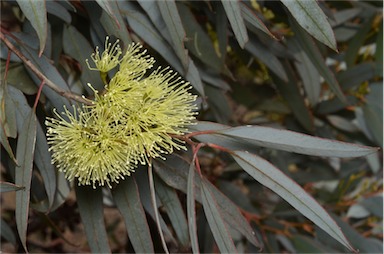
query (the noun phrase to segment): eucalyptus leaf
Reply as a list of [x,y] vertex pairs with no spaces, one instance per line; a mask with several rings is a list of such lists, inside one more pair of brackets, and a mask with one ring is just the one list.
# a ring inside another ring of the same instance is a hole
[[354,250],[338,226],[327,212],[310,196],[298,185],[280,171],[272,164],[258,156],[242,151],[234,151],[233,156],[237,163],[249,174],[256,180],[276,193],[284,199],[305,216],[312,221],[330,235],[349,249],[353,251]]
[[186,39],[186,33],[182,24],[181,18],[177,8],[176,3],[174,0],[166,1],[157,2],[162,16],[164,21],[171,36],[172,41],[174,49],[178,57],[182,63],[184,68],[187,68],[189,63],[187,50],[184,47],[184,43]]
[[201,197],[202,195],[202,202],[205,214],[218,247],[222,253],[237,253],[237,251],[232,238],[224,221],[223,215],[213,195],[210,191],[206,185],[206,181],[207,180],[203,179],[201,188],[202,188]]
[[199,246],[197,232],[196,216],[195,197],[195,170],[196,170],[194,162],[192,162],[189,168],[187,184],[187,214],[188,218],[189,234],[190,236],[192,249],[193,253],[199,253]]
[[22,0],[16,0],[24,14],[31,23],[37,34],[39,38],[40,49],[39,50],[39,57],[43,53],[45,46],[47,38],[47,19],[46,2],[44,1]]
[[75,189],[77,200],[77,202],[80,214],[85,231],[89,246],[92,252],[97,253],[112,253],[109,246],[104,220],[102,198],[102,189],[100,188],[93,189],[92,186],[78,186],[77,183]]
[[291,13],[298,23],[310,34],[315,38],[329,47],[334,50],[338,52],[334,34],[330,25],[324,13],[315,0],[299,1],[301,0],[280,0],[287,8]]
[[12,183],[0,181],[0,191],[1,193],[6,192],[18,191],[24,189],[24,187],[23,186],[19,186]]
[[248,35],[246,27],[243,18],[240,3],[240,1],[231,1],[221,0],[222,3],[230,23],[233,31],[239,44],[241,48],[244,48],[246,43],[248,42]]
[[[316,137],[291,131],[272,128],[268,127],[247,125],[247,126],[232,127],[206,122],[201,122],[195,126],[190,127],[203,133],[196,137],[204,142],[204,138],[216,137],[214,140],[208,139],[221,146],[220,142],[225,141],[230,142],[226,144],[231,145],[232,140],[235,141],[241,139],[248,142],[248,145],[254,145],[303,154],[319,156],[342,157],[355,157],[364,156],[376,152],[377,148],[353,144]],[[211,130],[213,132],[209,134]],[[233,149],[233,147],[228,148]]]
[[16,156],[20,166],[16,166],[15,173],[15,184],[25,188],[16,192],[16,208],[15,212],[16,222],[18,233],[23,247],[26,252],[27,250],[26,242],[27,240],[27,234],[28,220],[30,200],[30,195],[32,174],[33,164],[33,157],[35,149],[37,121],[36,116],[34,110],[30,110],[28,115],[23,124],[22,129],[18,138]]
[[122,181],[114,188],[112,193],[116,204],[118,208],[124,219],[125,223],[128,233],[129,238],[135,251],[139,253],[153,253],[154,251],[151,235],[149,230],[148,221],[147,223],[145,212],[142,206],[136,182],[133,178],[129,177]]

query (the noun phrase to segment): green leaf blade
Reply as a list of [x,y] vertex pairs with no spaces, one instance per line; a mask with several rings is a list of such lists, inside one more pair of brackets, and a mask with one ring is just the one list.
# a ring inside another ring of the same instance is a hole
[[45,46],[47,38],[47,19],[46,2],[41,0],[37,1],[29,0],[17,0],[17,2],[20,8],[23,12],[24,14],[31,23],[32,26],[35,30],[38,36],[40,44],[39,55],[40,57],[43,52],[45,47]]
[[240,6],[239,1],[231,1],[221,0],[222,3],[230,23],[233,31],[239,44],[241,48],[244,48],[249,39],[248,36],[247,30],[242,16],[242,12]]
[[190,165],[188,174],[187,187],[187,215],[188,219],[189,233],[191,241],[191,245],[193,253],[199,253],[199,247],[197,233],[196,215],[195,200],[195,165],[193,161]]
[[75,189],[79,211],[81,217],[88,242],[90,248],[93,253],[112,253],[109,246],[104,220],[102,198],[102,188],[93,189],[92,186],[78,186],[77,183]]
[[116,204],[124,219],[128,234],[130,240],[134,249],[138,253],[153,253],[154,251],[153,244],[149,229],[148,222],[147,223],[145,212],[141,203],[139,193],[136,182],[133,177],[128,177],[126,180],[122,181],[114,188],[112,193]]
[[25,120],[21,131],[18,139],[17,146],[16,156],[20,165],[16,166],[15,173],[15,184],[19,186],[23,186],[24,189],[16,192],[16,208],[15,212],[17,228],[21,242],[25,250],[27,251],[26,241],[27,235],[28,218],[30,199],[30,192],[32,175],[33,163],[33,158],[35,149],[37,121],[36,116],[34,110],[30,110],[29,114]]
[[337,48],[336,41],[332,28],[327,19],[327,18],[315,0],[299,1],[301,0],[280,0],[287,8],[300,25],[310,34],[319,41],[323,43],[332,49],[338,52]]
[[218,247],[222,253],[237,253],[237,251],[232,238],[229,232],[226,224],[224,221],[223,215],[213,195],[210,191],[208,186],[206,186],[207,180],[203,179],[201,186],[201,194],[202,202],[205,214],[211,230],[213,234],[215,240]]
[[241,151],[234,151],[233,156],[236,162],[249,174],[256,180],[276,193],[284,199],[305,216],[342,244],[352,251],[354,250],[339,227],[325,210],[310,196],[298,185],[269,162],[255,155]]
[[185,49],[184,42],[186,39],[186,33],[183,26],[176,4],[175,0],[166,1],[158,2],[158,6],[164,21],[171,36],[174,48],[177,55],[183,64],[184,68],[188,67],[189,61],[187,50]]
[[12,183],[0,181],[0,193],[7,192],[16,191],[24,189],[24,187],[23,186],[19,186]]

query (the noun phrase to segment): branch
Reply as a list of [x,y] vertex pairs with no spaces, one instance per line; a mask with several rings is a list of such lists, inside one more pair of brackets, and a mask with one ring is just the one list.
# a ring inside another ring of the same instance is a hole
[[5,36],[2,31],[1,33],[0,31],[0,38],[12,52],[14,52],[24,63],[27,66],[35,73],[40,80],[44,81],[46,86],[47,86],[62,96],[67,98],[71,100],[74,100],[87,105],[92,105],[92,101],[89,100],[82,96],[62,89],[46,77],[37,67],[33,65],[31,61],[24,56]]

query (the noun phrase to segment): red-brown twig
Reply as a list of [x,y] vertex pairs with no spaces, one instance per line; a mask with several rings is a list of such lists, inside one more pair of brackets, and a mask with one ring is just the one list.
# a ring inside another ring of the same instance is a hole
[[37,67],[33,65],[31,61],[22,54],[6,37],[3,32],[2,28],[0,34],[0,39],[5,43],[7,47],[19,57],[24,63],[27,66],[35,73],[40,80],[44,81],[47,86],[62,96],[67,98],[73,100],[83,103],[83,104],[92,105],[92,101],[88,100],[82,96],[62,89],[46,77]]

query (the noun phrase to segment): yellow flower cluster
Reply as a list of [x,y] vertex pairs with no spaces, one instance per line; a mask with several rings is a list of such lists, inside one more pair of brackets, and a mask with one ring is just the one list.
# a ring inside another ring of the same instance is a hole
[[148,74],[148,70],[152,68],[155,60],[144,52],[141,45],[132,43],[128,48],[124,56],[120,58],[122,52],[118,44],[109,44],[107,38],[104,52],[100,55],[97,48],[96,53],[91,56],[97,68],[88,68],[100,70],[101,77],[105,77],[108,71],[119,66],[118,70],[105,87],[105,91],[100,94],[89,85],[94,90],[95,98],[92,104],[78,108],[73,108],[74,114],[66,108],[62,116],[55,112],[57,119],[50,118],[46,122],[48,129],[47,134],[53,161],[69,180],[77,178],[79,185],[107,185],[111,188],[111,183],[130,175],[137,165],[150,163],[150,158],[163,158],[162,155],[172,153],[174,149],[185,149],[184,143],[171,135],[182,135],[187,131],[186,126],[193,123],[196,113],[195,96],[188,91],[191,87],[189,83],[182,80],[177,74],[167,68],[159,68]]

